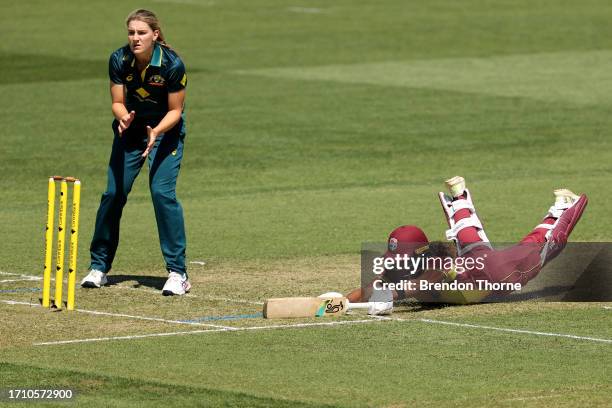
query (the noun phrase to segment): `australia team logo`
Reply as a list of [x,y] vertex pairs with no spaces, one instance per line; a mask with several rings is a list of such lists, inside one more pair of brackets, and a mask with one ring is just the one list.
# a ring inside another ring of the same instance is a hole
[[152,75],[149,79],[148,84],[154,86],[162,86],[166,83],[165,82],[164,78],[160,75],[156,74],[157,75]]

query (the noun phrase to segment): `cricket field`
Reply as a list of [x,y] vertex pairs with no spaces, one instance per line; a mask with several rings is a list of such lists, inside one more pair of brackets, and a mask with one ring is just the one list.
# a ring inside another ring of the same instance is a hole
[[[361,312],[335,319],[263,320],[261,303],[268,297],[311,296],[334,290],[344,293],[360,284],[360,249],[363,242],[384,242],[389,231],[400,224],[418,224],[433,239],[443,239],[446,226],[436,195],[448,176],[465,176],[491,241],[515,242],[539,222],[552,202],[552,189],[563,187],[589,194],[590,204],[570,240],[586,242],[612,242],[611,194],[612,148],[612,3],[602,0],[570,1],[238,0],[76,1],[0,1],[0,79],[2,127],[0,134],[0,376],[1,406],[228,407],[611,407],[612,403],[612,303],[525,302],[432,308],[399,305],[389,320],[374,319]],[[186,101],[187,135],[177,194],[185,210],[191,294],[183,297],[161,297],[160,290],[166,278],[144,166],[124,209],[120,244],[108,286],[98,290],[76,289],[76,311],[51,312],[40,308],[48,176],[59,174],[82,179],[78,281],[87,271],[95,214],[106,183],[106,171],[112,140],[108,66],[109,54],[126,43],[125,16],[139,6],[158,13],[167,41],[184,59],[189,80]],[[74,389],[75,397],[67,402],[9,401],[9,389]]]

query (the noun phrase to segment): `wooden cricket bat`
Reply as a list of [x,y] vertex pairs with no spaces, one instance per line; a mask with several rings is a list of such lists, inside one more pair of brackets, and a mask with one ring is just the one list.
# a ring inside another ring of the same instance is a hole
[[265,301],[263,309],[263,317],[269,319],[292,318],[317,317],[330,317],[343,315],[350,309],[361,307],[367,307],[367,303],[350,303],[346,297],[291,297],[287,298],[272,298]]

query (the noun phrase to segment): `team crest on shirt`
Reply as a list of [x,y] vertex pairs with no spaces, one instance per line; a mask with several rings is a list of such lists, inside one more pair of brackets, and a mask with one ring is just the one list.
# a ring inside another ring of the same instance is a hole
[[126,77],[126,81],[128,81],[128,82],[133,80],[133,76],[134,75],[130,74]]
[[165,80],[164,79],[161,75],[158,74],[150,76],[148,81],[149,85],[156,86],[162,86],[165,84]]
[[398,241],[395,237],[389,239],[388,246],[389,251],[391,251],[393,252],[397,250],[398,245]]

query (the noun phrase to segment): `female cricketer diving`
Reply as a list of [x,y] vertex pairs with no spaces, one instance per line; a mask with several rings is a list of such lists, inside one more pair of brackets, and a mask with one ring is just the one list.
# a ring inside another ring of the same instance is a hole
[[579,196],[566,189],[554,190],[555,201],[541,223],[517,244],[509,248],[498,250],[492,248],[476,213],[470,192],[465,186],[465,180],[458,176],[445,181],[451,195],[438,193],[450,229],[446,233],[447,238],[455,243],[453,248],[441,243],[429,242],[424,232],[416,226],[400,226],[389,235],[388,248],[384,258],[396,258],[404,255],[415,258],[420,258],[432,260],[449,258],[462,268],[424,267],[410,270],[386,269],[376,284],[354,290],[347,295],[350,302],[359,302],[367,298],[371,301],[370,314],[388,314],[392,311],[394,299],[413,298],[423,302],[434,301],[444,303],[471,303],[480,301],[492,294],[507,294],[513,289],[464,291],[460,290],[420,290],[402,286],[398,289],[392,289],[382,283],[398,284],[403,281],[418,280],[428,283],[469,283],[473,288],[475,283],[485,282],[490,284],[523,285],[535,277],[546,264],[560,253],[588,203],[587,195]]
[[107,283],[106,275],[111,268],[119,241],[120,218],[130,190],[145,161],[148,161],[150,190],[156,218],[161,249],[169,275],[162,291],[163,295],[184,295],[190,288],[185,263],[186,240],[182,207],[176,196],[176,185],[182,157],[185,134],[184,101],[187,80],[183,63],[175,51],[166,44],[156,15],[149,10],[139,9],[129,14],[126,20],[128,43],[111,54],[109,62],[110,89],[114,119],[112,126],[114,137],[108,170],[107,190],[102,196],[96,219],[95,230],[90,247],[91,257],[90,271],[80,284],[84,287],[99,288]]

